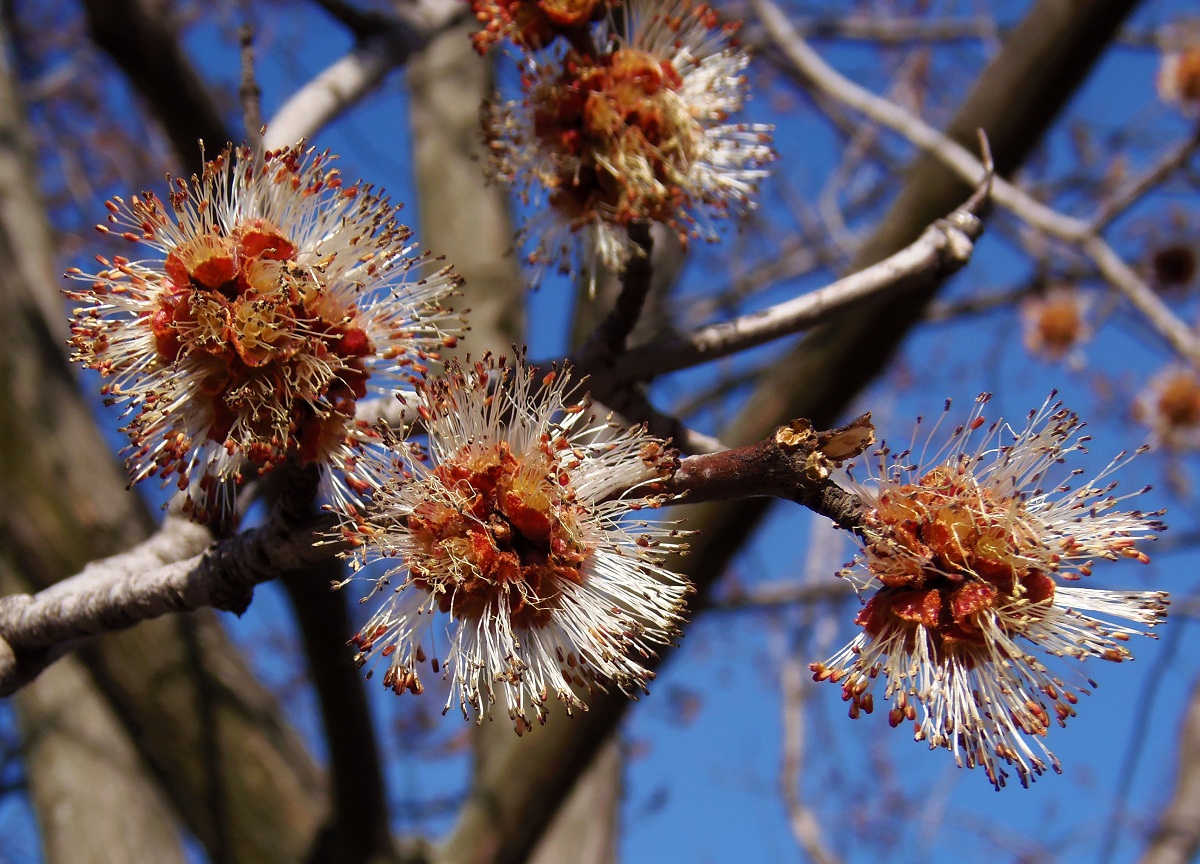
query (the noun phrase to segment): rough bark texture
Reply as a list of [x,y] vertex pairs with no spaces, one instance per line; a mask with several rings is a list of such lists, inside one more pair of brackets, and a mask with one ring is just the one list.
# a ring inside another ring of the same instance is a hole
[[[166,864],[182,864],[184,857],[174,816],[126,731],[77,658],[68,657],[60,661],[13,700],[22,734],[22,748],[31,800],[39,822],[45,864],[105,864],[112,861],[151,861]],[[0,559],[0,591],[18,591],[25,587],[8,562]]]
[[[20,574],[65,574],[91,557],[112,551],[150,525],[136,498],[123,492],[123,482],[84,405],[78,400],[60,348],[65,339],[65,322],[57,332],[46,327],[45,319],[64,321],[61,302],[52,284],[52,250],[32,172],[32,152],[7,57],[8,34],[0,30],[0,304],[6,311],[0,318],[0,420],[0,589],[6,593],[29,587]],[[48,864],[129,860],[179,861],[182,855],[173,818],[135,752],[130,738],[77,663],[70,663],[33,685],[15,703],[24,735],[26,773],[42,830],[43,853]],[[102,501],[89,492],[116,487],[123,500]],[[128,827],[132,819],[139,831],[114,831],[115,826]],[[94,794],[99,788],[112,790],[111,798]]]
[[1179,734],[1178,769],[1175,786],[1162,818],[1139,860],[1140,864],[1185,864],[1194,860],[1200,850],[1200,679],[1193,686],[1191,700]]

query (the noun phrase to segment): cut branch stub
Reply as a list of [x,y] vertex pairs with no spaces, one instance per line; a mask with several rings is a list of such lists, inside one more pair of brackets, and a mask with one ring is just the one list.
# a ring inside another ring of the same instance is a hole
[[832,468],[839,466],[845,461],[861,454],[876,441],[870,412],[866,412],[849,423],[831,430],[816,432],[811,422],[803,418],[794,420],[786,426],[777,428],[773,441],[786,453],[801,451],[807,452],[804,474],[812,480],[822,480],[828,477]]

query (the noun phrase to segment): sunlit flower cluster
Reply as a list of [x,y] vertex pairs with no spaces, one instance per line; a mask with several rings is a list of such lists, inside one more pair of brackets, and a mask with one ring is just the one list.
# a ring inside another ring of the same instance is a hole
[[1090,335],[1090,328],[1087,321],[1088,302],[1084,293],[1071,286],[1055,285],[1038,295],[1030,297],[1021,304],[1021,314],[1025,347],[1032,354],[1052,362],[1071,356]]
[[632,0],[621,7],[622,26],[607,18],[584,38],[569,40],[570,47],[541,55],[527,55],[522,100],[493,104],[484,119],[491,150],[490,171],[495,178],[520,190],[525,199],[550,206],[527,225],[523,236],[537,239],[529,258],[532,264],[591,269],[598,263],[619,271],[636,248],[627,235],[629,223],[642,220],[664,223],[682,238],[717,239],[713,220],[746,210],[771,158],[769,126],[728,122],[743,105],[747,85],[742,73],[749,58],[730,41],[734,26],[722,25],[711,8],[692,0]]
[[339,506],[350,506],[365,481],[355,473],[357,444],[375,434],[355,419],[356,403],[370,391],[387,392],[409,384],[430,352],[453,343],[461,324],[442,306],[458,283],[449,269],[413,252],[409,231],[396,220],[397,209],[365,185],[345,186],[328,153],[295,147],[262,154],[243,148],[208,161],[201,176],[173,181],[166,203],[152,192],[108,202],[109,224],[97,227],[149,250],[149,259],[101,258],[98,273],[68,272],[90,286],[67,293],[78,303],[71,327],[76,359],[107,378],[103,390],[111,402],[128,403],[129,467],[135,482],[155,474],[187,491],[192,514],[200,520],[229,517],[237,489],[249,472],[266,472],[288,458],[322,466],[328,493]]
[[1200,109],[1200,18],[1181,19],[1166,29],[1162,39],[1163,50],[1157,83],[1160,97],[1165,102],[1178,104],[1185,111],[1193,113]]
[[[384,595],[380,607],[354,639],[363,665],[380,659],[388,665],[382,682],[398,693],[423,691],[424,664],[451,681],[446,709],[457,703],[466,717],[488,717],[497,701],[521,733],[546,717],[546,702],[558,698],[569,711],[586,707],[580,696],[611,683],[633,696],[653,677],[642,662],[677,635],[689,583],[660,564],[665,555],[682,547],[677,530],[627,518],[633,512],[655,507],[654,481],[674,470],[675,453],[639,428],[620,431],[590,416],[585,405],[571,401],[573,388],[565,371],[541,376],[523,363],[486,361],[464,370],[453,364],[445,377],[421,383],[416,407],[428,436],[428,448],[395,446],[371,465],[370,474],[384,478],[365,514],[344,529],[360,563],[387,559],[373,591]],[[439,639],[437,622],[445,622],[445,639]]]
[[1150,380],[1143,395],[1135,405],[1135,416],[1151,429],[1153,444],[1176,450],[1193,450],[1200,447],[1200,376],[1194,368],[1183,364],[1171,363]]
[[589,39],[588,25],[603,19],[610,11],[609,0],[471,0],[472,10],[483,28],[472,37],[477,51],[484,53],[500,41],[507,40],[529,49],[545,48],[559,35],[572,42]]
[[988,425],[981,412],[988,398],[981,397],[970,419],[935,456],[878,450],[867,481],[851,484],[868,506],[860,557],[842,573],[867,600],[856,621],[862,632],[827,662],[812,664],[815,679],[840,682],[852,716],[873,711],[875,685],[882,678],[891,726],[912,722],[916,738],[951,751],[960,765],[981,766],[997,789],[1006,782],[1005,763],[1014,769],[1023,785],[1058,763],[1043,741],[1053,722],[1063,726],[1091,682],[1073,671],[1064,679],[1033,652],[1064,658],[1121,661],[1131,656],[1125,641],[1162,620],[1168,600],[1164,593],[1096,590],[1072,584],[1091,573],[1095,560],[1149,560],[1136,544],[1161,528],[1154,515],[1116,509],[1132,495],[1117,496],[1109,477],[1125,460],[1119,458],[1077,489],[1070,485],[1082,472],[1075,468],[1052,480],[1052,471],[1086,443],[1078,417],[1048,400],[1018,431],[998,421]]

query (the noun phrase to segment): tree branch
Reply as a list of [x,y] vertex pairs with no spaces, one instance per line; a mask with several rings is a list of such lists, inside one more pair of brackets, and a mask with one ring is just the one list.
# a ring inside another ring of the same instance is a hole
[[130,83],[148,103],[152,113],[160,122],[182,165],[194,164],[199,154],[198,139],[218,150],[231,140],[229,129],[217,108],[206,85],[182,49],[177,31],[165,14],[163,5],[142,0],[83,0],[88,23],[96,43],[121,67]]
[[[771,0],[753,0],[756,9],[770,35],[793,65],[797,74],[811,87],[849,105],[935,157],[966,182],[976,183],[986,169],[967,149],[897,105],[873,94],[838,73],[801,39],[777,5]],[[1075,246],[1092,261],[1102,275],[1138,310],[1182,358],[1200,363],[1200,342],[1192,332],[1094,230],[1093,224],[1058,212],[1038,201],[1010,182],[998,177],[995,181],[992,198],[1000,205],[1033,227],[1056,239]]]
[[264,145],[270,149],[291,145],[302,139],[310,138],[377,87],[391,71],[405,64],[415,52],[467,15],[470,6],[454,0],[425,0],[404,7],[396,18],[371,17],[377,24],[350,52],[330,65],[290,97],[269,122]]
[[680,498],[686,503],[768,496],[793,501],[831,519],[838,526],[851,531],[860,531],[864,505],[857,496],[841,488],[828,476],[831,467],[864,451],[875,439],[869,415],[864,415],[846,426],[829,432],[815,433],[807,422],[799,421],[778,430],[771,438],[739,448],[688,457],[681,460],[674,475],[650,487],[656,492]]
[[621,289],[612,309],[596,328],[581,351],[583,367],[605,366],[617,355],[624,351],[628,339],[638,322],[653,282],[653,242],[648,221],[637,221],[628,226],[629,236],[636,248],[630,259],[622,276]]
[[[937,284],[965,266],[972,256],[974,244],[983,231],[983,223],[977,216],[985,198],[976,195],[946,218],[931,224],[914,243],[879,263],[845,277],[829,285],[768,308],[720,323],[700,328],[690,334],[633,348],[613,361],[611,375],[622,381],[650,378],[715,360],[806,329],[864,300]],[[979,188],[984,189],[992,180],[988,174]],[[589,360],[585,351],[582,363]]]
[[212,539],[206,530],[177,518],[169,519],[162,531],[131,551],[90,564],[81,573],[32,595],[14,595],[0,599],[0,696],[14,692],[58,656],[89,636],[130,626],[138,622],[170,613],[213,607],[241,614],[251,599],[253,586],[332,555],[337,547],[327,544],[316,546],[312,544],[334,526],[331,517],[302,527],[285,508],[277,508],[266,524],[225,541],[200,554]]
[[[307,509],[315,483],[315,469],[297,469],[301,494],[281,494],[266,524],[212,546],[208,530],[173,515],[155,535],[129,552],[90,564],[81,572],[33,595],[19,594],[0,598],[0,695],[10,695],[83,639],[171,613],[211,607],[240,614],[249,606],[254,585],[328,560],[340,547],[327,539],[337,521],[330,515],[312,523]],[[682,459],[674,473],[651,487],[656,494],[696,502],[737,497],[772,496],[800,503],[850,531],[860,530],[863,504],[829,478],[829,468],[860,453],[875,440],[868,414],[839,429],[817,434],[804,420],[779,429],[772,438],[746,447]],[[292,592],[308,593],[308,585],[292,585]],[[334,618],[335,629],[346,622]]]
[[1186,864],[1194,859],[1200,848],[1200,680],[1193,687],[1192,695],[1180,734],[1177,778],[1172,796],[1159,825],[1139,860],[1139,864]]
[[[1132,8],[1133,1],[1071,4],[1039,0],[975,87],[954,122],[964,138],[983,127],[997,152],[998,171],[1012,171],[1038,139]],[[567,724],[551,724],[493,754],[497,769],[480,778],[440,857],[444,861],[478,861],[479,851],[498,864],[520,860],[568,790],[580,766],[611,733],[629,704],[622,694],[599,695],[586,714]],[[816,416],[821,423],[828,423],[878,371],[908,327],[919,319],[928,294],[857,311],[821,328],[824,339],[807,339],[761,384],[739,423],[728,432],[730,440],[755,440],[787,417]],[[909,176],[898,202],[858,260],[855,270],[875,262],[910,243],[930,221],[953,208],[965,193],[940,165],[925,159]],[[714,583],[760,521],[769,498],[728,505],[699,507],[689,517],[689,528],[699,529],[687,569],[699,590],[692,609],[703,604]],[[514,785],[512,778],[518,770],[523,782]]]

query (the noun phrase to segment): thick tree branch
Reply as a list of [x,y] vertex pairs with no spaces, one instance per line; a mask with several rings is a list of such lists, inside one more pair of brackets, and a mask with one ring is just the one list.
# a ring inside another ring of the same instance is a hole
[[201,553],[197,552],[211,542],[207,531],[178,519],[170,519],[162,531],[130,552],[90,564],[82,573],[32,595],[14,595],[0,599],[0,695],[7,695],[32,678],[47,663],[82,639],[167,614],[210,607],[241,613],[248,604],[255,585],[335,554],[331,545],[313,546],[313,540],[322,537],[332,526],[332,518],[301,527],[282,507],[262,527],[242,533]]
[[329,753],[330,792],[333,806],[328,820],[318,833],[308,859],[313,864],[328,862],[369,862],[379,864],[395,860],[388,818],[388,798],[383,776],[384,761],[380,754],[361,675],[346,644],[354,632],[348,612],[346,592],[331,592],[331,583],[343,577],[344,564],[329,557],[307,569],[285,572],[281,580],[292,602],[305,651],[309,675],[315,686]]
[[231,140],[230,132],[206,85],[183,51],[177,30],[166,14],[167,6],[147,0],[84,0],[83,4],[94,39],[122,69],[131,84],[148,104],[153,115],[158,119],[182,164],[194,165],[199,155],[198,140],[203,140],[211,148],[218,150]]
[[469,6],[455,0],[425,0],[402,7],[397,17],[370,16],[374,24],[367,35],[360,33],[360,40],[350,52],[330,65],[290,97],[269,122],[265,138],[267,148],[278,148],[311,137],[379,86],[390,72],[406,63],[413,54],[468,14]]

